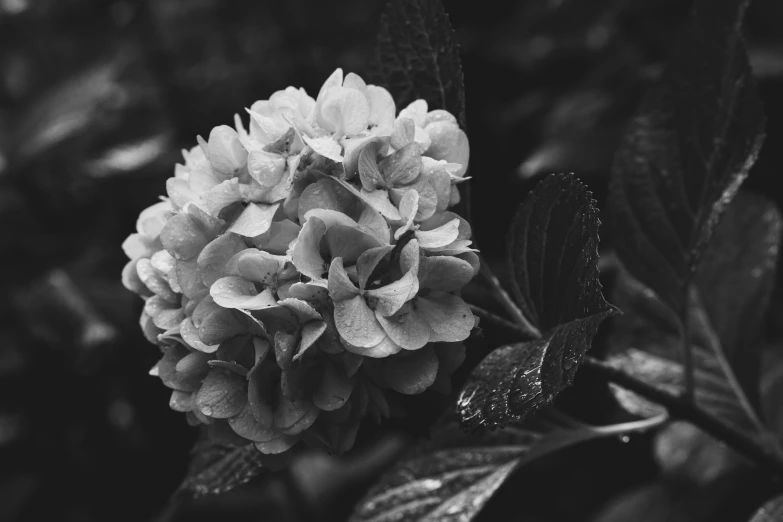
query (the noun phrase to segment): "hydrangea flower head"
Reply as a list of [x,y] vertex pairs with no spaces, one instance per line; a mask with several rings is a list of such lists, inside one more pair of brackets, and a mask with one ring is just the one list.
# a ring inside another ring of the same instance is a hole
[[169,406],[186,414],[192,425],[205,425],[212,438],[227,444],[253,444],[267,459],[284,457],[299,443],[339,453],[351,448],[361,420],[368,415],[378,420],[389,415],[394,393],[417,394],[429,389],[448,393],[450,376],[464,359],[464,342],[476,320],[458,293],[478,271],[478,258],[471,247],[469,223],[447,209],[460,199],[455,185],[465,180],[469,153],[467,137],[449,112],[429,109],[421,99],[398,112],[389,92],[339,69],[327,79],[314,100],[302,89],[290,87],[250,106],[247,128],[237,115],[234,127],[219,126],[187,152],[166,185],[167,197],[141,212],[136,230],[122,245],[130,260],[123,271],[123,284],[145,300],[140,323],[147,339],[161,347],[162,357],[152,371],[172,392]]

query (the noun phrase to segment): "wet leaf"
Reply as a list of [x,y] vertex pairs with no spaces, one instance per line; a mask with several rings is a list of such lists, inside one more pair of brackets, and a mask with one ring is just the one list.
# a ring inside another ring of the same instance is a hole
[[740,27],[748,1],[722,0],[700,0],[695,3],[693,15],[684,29],[672,62],[658,87],[649,94],[626,132],[624,141],[615,157],[608,201],[617,237],[616,248],[620,258],[632,274],[653,290],[670,306],[682,316],[688,298],[686,289],[718,223],[756,159],[764,137],[765,120],[740,33]]
[[590,192],[572,175],[552,175],[540,183],[522,204],[514,220],[510,235],[510,250],[515,293],[525,314],[543,334],[543,339],[501,347],[485,358],[473,372],[458,399],[458,406],[465,428],[473,429],[479,426],[500,427],[518,420],[553,400],[558,393],[571,384],[582,357],[588,349],[598,327],[603,320],[618,312],[603,299],[597,270],[598,216]]
[[194,457],[187,476],[181,485],[181,489],[191,493],[195,496],[214,495],[225,493],[247,482],[258,475],[262,470],[262,455],[252,444],[235,448],[220,446],[200,444],[194,448]]
[[456,419],[443,422],[434,432],[431,440],[418,446],[386,473],[357,506],[351,522],[373,521],[378,522],[403,520],[410,521],[469,521],[475,517],[494,493],[516,469],[523,465],[573,444],[634,429],[648,428],[652,425],[619,425],[596,428],[580,423],[561,414],[553,415],[547,413],[529,418],[525,423],[512,425],[501,431],[487,432],[479,436],[463,433]]
[[455,34],[440,0],[401,0],[388,3],[382,17],[376,52],[377,83],[387,88],[396,98],[397,108],[401,109],[417,99],[425,99],[430,109],[444,109],[456,116],[464,129],[465,121],[465,100],[462,68]]

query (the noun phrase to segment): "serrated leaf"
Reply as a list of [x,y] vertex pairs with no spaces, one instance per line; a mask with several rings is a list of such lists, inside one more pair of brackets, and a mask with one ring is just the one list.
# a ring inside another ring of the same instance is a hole
[[755,161],[764,138],[764,116],[739,30],[748,0],[697,0],[668,70],[658,87],[649,94],[626,132],[625,139],[615,157],[608,201],[617,237],[617,253],[630,272],[653,290],[682,317],[687,299],[687,286],[721,216]]
[[749,522],[777,522],[783,519],[783,495],[780,495],[768,501],[760,508],[753,515]]
[[187,476],[180,487],[181,490],[187,491],[197,496],[222,494],[247,482],[258,475],[263,470],[262,455],[253,444],[239,447],[229,447],[210,444],[205,445],[198,445],[193,449],[196,453]]
[[380,522],[404,520],[412,522],[429,521],[454,521],[467,522],[476,516],[490,498],[512,473],[522,465],[571,445],[596,438],[653,427],[657,422],[601,427],[588,426],[561,414],[554,415],[547,412],[521,424],[510,426],[501,431],[486,432],[480,436],[466,434],[460,429],[456,420],[443,423],[433,435],[432,440],[417,447],[381,478],[357,506],[351,522]]
[[377,82],[394,94],[398,110],[418,99],[426,100],[430,109],[445,109],[457,117],[461,126],[465,128],[465,102],[463,74],[455,34],[440,0],[395,0],[388,3],[382,17],[376,52]]
[[458,399],[458,408],[466,428],[473,429],[479,426],[500,427],[518,420],[553,400],[558,393],[571,384],[583,356],[588,349],[600,323],[618,311],[604,300],[598,276],[598,213],[590,193],[574,175],[551,175],[539,184],[526,198],[515,218],[510,233],[510,255],[515,293],[526,317],[545,335],[539,340],[500,347],[485,358],[473,372]]

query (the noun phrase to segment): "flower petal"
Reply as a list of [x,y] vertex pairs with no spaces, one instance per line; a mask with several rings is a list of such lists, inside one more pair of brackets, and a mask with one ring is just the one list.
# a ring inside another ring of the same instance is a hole
[[337,257],[333,259],[329,269],[328,284],[329,295],[335,303],[351,299],[359,295],[359,290],[350,279],[347,274],[344,267],[342,258]]
[[438,358],[430,346],[414,352],[410,352],[403,357],[395,357],[386,359],[383,364],[383,374],[388,385],[397,392],[405,394],[419,394],[426,390],[435,380],[438,368]]
[[459,240],[470,239],[471,235],[471,228],[469,223],[462,217],[450,211],[445,211],[436,213],[430,218],[424,221],[420,225],[420,230],[425,231],[430,231],[440,227],[456,219],[459,220],[459,232],[457,238]]
[[216,303],[225,308],[233,308],[249,310],[257,310],[276,305],[276,300],[270,288],[266,288],[260,293],[258,293],[253,283],[239,276],[229,276],[218,279],[210,288],[210,294]]
[[396,187],[406,185],[412,183],[419,175],[422,163],[420,151],[416,144],[412,143],[393,153],[382,160],[378,166],[384,178],[388,187]]
[[125,254],[129,259],[134,260],[149,253],[149,247],[140,234],[136,233],[131,233],[122,244],[122,248]]
[[182,293],[189,298],[192,299],[209,292],[203,283],[200,272],[196,260],[190,261],[185,261],[177,260],[175,269],[176,279]]
[[315,406],[324,411],[333,411],[345,405],[349,398],[355,385],[355,381],[346,375],[342,370],[336,368],[330,364],[327,364],[320,382],[313,393],[312,399]]
[[322,320],[321,314],[314,309],[310,304],[303,300],[292,298],[279,300],[278,305],[286,308],[292,311],[302,325],[312,321],[318,321]]
[[434,109],[436,110],[429,111],[426,115],[424,123],[425,128],[430,124],[436,122],[443,121],[450,122],[456,124],[458,123],[456,117],[449,112],[445,110],[441,109]]
[[293,360],[297,360],[301,358],[308,349],[323,335],[327,328],[326,322],[320,320],[318,321],[313,321],[304,325],[301,331],[301,338],[299,348]]
[[194,326],[191,318],[187,317],[182,321],[180,327],[180,334],[185,343],[186,343],[191,347],[203,353],[215,353],[219,347],[219,342],[214,343],[209,345],[203,342],[199,334],[199,329]]
[[367,90],[367,85],[361,77],[355,73],[351,72],[346,75],[342,84],[344,87],[354,89],[363,93]]
[[416,126],[420,127],[424,126],[428,108],[427,102],[421,98],[411,103],[399,112],[398,118],[409,118],[413,120]]
[[283,256],[276,256],[260,250],[254,249],[244,249],[232,257],[226,264],[226,272],[232,275],[238,275],[247,280],[269,286],[273,284],[285,260]]
[[122,283],[125,288],[133,292],[142,296],[150,295],[151,291],[146,287],[139,277],[137,269],[137,259],[132,259],[123,267],[122,274]]
[[242,145],[236,130],[226,125],[214,127],[210,133],[208,144],[208,156],[213,168],[219,173],[225,176],[230,176],[245,165],[247,157],[247,152]]
[[413,271],[409,271],[403,275],[400,279],[381,288],[369,290],[365,293],[369,302],[373,304],[374,310],[378,313],[385,316],[390,316],[394,314],[409,300],[415,296],[418,290],[418,279],[417,274]]
[[169,254],[176,259],[181,260],[187,260],[192,259],[197,256],[204,247],[211,241],[215,234],[211,231],[199,225],[190,213],[181,213],[174,216],[167,221],[161,232],[160,238],[163,245]]
[[279,202],[272,205],[249,203],[243,212],[231,226],[228,231],[247,237],[255,237],[268,231],[272,223],[274,216],[280,206]]
[[418,241],[414,238],[409,241],[402,249],[400,253],[400,269],[404,272],[402,273],[413,271],[414,273],[418,273],[421,255]]
[[249,153],[247,161],[248,173],[257,183],[263,187],[270,188],[278,184],[281,180],[285,171],[286,161],[284,157],[280,155],[262,150],[255,150]]
[[403,117],[395,120],[390,144],[395,149],[399,150],[413,142],[416,130],[416,126],[412,119]]
[[338,257],[342,257],[345,264],[351,265],[355,263],[359,256],[367,250],[378,246],[378,242],[376,238],[356,228],[342,225],[336,225],[327,230],[325,236],[325,242],[329,253],[333,258]]
[[389,193],[383,189],[368,191],[363,190],[360,192],[361,198],[375,209],[388,221],[395,222],[402,220],[400,212],[391,201],[389,197]]
[[324,129],[338,136],[359,134],[366,129],[369,121],[370,111],[369,103],[363,93],[356,90],[344,87],[332,87],[325,91],[322,101],[319,98],[320,107],[316,106],[318,111],[317,118],[318,124]]
[[413,305],[414,309],[420,316],[432,328],[431,342],[452,342],[466,340],[474,326],[474,317],[469,307],[460,297],[443,292],[433,291],[425,297],[419,296]]
[[356,204],[354,196],[340,184],[333,182],[331,179],[323,178],[309,185],[303,190],[299,200],[298,215],[300,222],[304,223],[306,220],[306,215],[309,211],[317,209],[326,209],[344,214],[346,216],[352,212]]
[[149,258],[140,258],[136,263],[136,268],[137,274],[142,283],[150,290],[157,295],[173,303],[177,303],[180,297],[173,291],[168,283],[163,277],[161,273],[153,267]]
[[378,167],[377,158],[381,152],[381,148],[387,149],[385,144],[379,141],[373,141],[366,144],[361,150],[358,161],[358,169],[361,183],[363,188],[367,191],[372,191],[377,189],[386,187],[385,181]]
[[316,304],[317,306],[321,306],[326,303],[329,298],[328,290],[326,287],[312,283],[301,283],[297,282],[290,286],[288,290],[290,297]]
[[312,279],[321,279],[327,267],[326,264],[320,254],[320,243],[326,232],[326,225],[320,218],[312,217],[306,220],[297,240],[292,249],[292,261],[295,267],[304,275]]
[[421,348],[429,342],[431,330],[428,324],[417,314],[412,312],[412,303],[409,302],[404,304],[398,312],[391,316],[385,317],[380,314],[376,313],[376,317],[386,333],[392,341],[401,347],[406,350],[416,350]]
[[419,275],[420,287],[449,292],[461,289],[473,278],[474,274],[473,266],[467,261],[451,256],[432,256],[428,257],[423,257],[420,264]]
[[253,237],[253,244],[258,248],[274,254],[282,255],[286,254],[292,242],[296,240],[301,230],[299,225],[288,219],[280,221],[274,221],[267,232],[259,236]]
[[275,333],[274,338],[275,354],[277,365],[284,371],[289,369],[293,357],[299,342],[299,340],[296,335],[280,330]]
[[369,249],[360,255],[356,263],[359,283],[359,287],[363,289],[367,286],[368,279],[372,274],[378,264],[393,248],[391,245],[387,245]]
[[425,154],[437,160],[444,160],[450,163],[455,163],[462,166],[455,174],[460,177],[464,175],[467,169],[470,155],[469,144],[466,134],[455,123],[444,121],[429,123],[425,129],[431,140],[431,145]]
[[222,276],[227,263],[235,254],[246,248],[245,242],[238,236],[231,233],[227,233],[217,238],[204,247],[197,259],[197,263],[202,272],[202,279],[205,285],[210,286]]
[[277,399],[274,417],[274,424],[276,428],[281,429],[291,428],[297,422],[306,416],[314,407],[309,401],[303,400],[299,400],[293,401],[289,399],[283,394],[279,393]]
[[257,420],[253,414],[252,408],[247,404],[240,414],[228,420],[229,426],[233,429],[235,433],[248,440],[259,443],[268,442],[274,439],[276,432],[271,426],[266,426]]
[[313,149],[318,154],[338,163],[342,163],[344,159],[342,155],[342,148],[338,142],[331,136],[326,136],[315,138],[311,138],[305,135],[302,136],[305,143]]
[[298,438],[294,436],[283,435],[278,438],[272,440],[268,442],[258,442],[253,445],[262,453],[266,455],[276,455],[284,452],[288,450],[298,442]]
[[373,347],[379,344],[387,336],[376,319],[374,312],[370,309],[362,296],[358,295],[350,299],[335,302],[334,316],[336,328],[341,336],[349,343],[354,346],[366,348]]
[[360,347],[344,341],[343,342],[346,351],[362,356],[372,358],[384,358],[399,352],[403,349],[393,341],[392,341],[390,337],[384,334],[383,339],[376,345],[368,347]]
[[247,384],[245,379],[234,373],[220,368],[213,368],[207,376],[197,394],[195,400],[196,407],[205,415],[209,417],[223,419],[232,417],[239,414],[247,404]]
[[198,329],[198,335],[202,342],[208,345],[214,346],[234,337],[241,334],[247,333],[249,328],[246,321],[234,311],[226,309],[219,309],[206,316]]
[[370,105],[370,112],[369,125],[376,125],[376,132],[386,132],[392,128],[396,111],[396,107],[392,96],[385,88],[373,85],[367,85],[366,95]]
[[427,249],[430,248],[439,248],[450,244],[456,240],[459,234],[459,225],[460,223],[458,219],[455,219],[433,230],[424,231],[420,229],[415,234],[419,242],[421,248]]

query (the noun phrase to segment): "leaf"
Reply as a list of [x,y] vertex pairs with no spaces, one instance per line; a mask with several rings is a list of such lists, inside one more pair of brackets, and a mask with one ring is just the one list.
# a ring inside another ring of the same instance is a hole
[[755,512],[749,522],[776,522],[783,519],[783,495],[775,497],[767,502]]
[[752,403],[758,404],[757,395],[760,365],[760,351],[766,311],[774,283],[783,222],[775,204],[758,195],[740,192],[726,210],[723,220],[716,229],[696,273],[694,282],[700,294],[700,300],[720,341],[727,360]]
[[457,117],[461,127],[465,128],[465,102],[463,74],[455,34],[440,0],[395,0],[388,3],[381,19],[381,26],[377,44],[376,57],[378,83],[384,86],[396,96],[397,107],[401,108],[418,99],[426,100],[430,109],[445,109]]
[[[616,320],[616,329],[609,341],[612,354],[607,360],[610,364],[647,383],[675,394],[684,392],[684,368],[678,360],[680,349],[680,336],[670,309],[649,289],[623,271],[618,277],[613,301],[625,311],[625,315]],[[695,399],[696,405],[764,445],[769,446],[771,442],[768,429],[763,425],[741,386],[737,382],[730,365],[723,358],[723,349],[699,301],[691,301],[689,310],[693,318],[691,322],[693,326],[690,347],[693,356]],[[619,401],[632,413],[647,414],[651,406],[643,399],[628,391],[612,386]]]
[[602,296],[597,267],[598,217],[591,195],[575,176],[562,174],[550,176],[539,184],[524,201],[513,222],[510,234],[510,250],[514,289],[524,313],[544,335],[540,340],[501,347],[484,359],[474,371],[459,397],[458,406],[465,427],[471,429],[481,426],[502,427],[551,402],[559,392],[571,384],[582,357],[588,349],[598,327],[603,320],[617,312]]
[[217,445],[201,443],[194,448],[195,455],[187,476],[180,487],[181,490],[190,492],[197,496],[222,494],[249,481],[260,473],[263,469],[262,460],[263,456],[252,444],[234,448]]
[[420,521],[468,521],[475,517],[494,493],[516,469],[525,464],[571,445],[600,437],[648,428],[662,421],[664,417],[651,421],[603,427],[591,427],[562,415],[548,414],[530,418],[524,424],[509,426],[504,431],[486,432],[480,436],[464,434],[455,420],[443,422],[430,441],[422,444],[384,475],[357,506],[351,522]]
[[687,299],[686,289],[717,224],[755,161],[763,141],[765,121],[739,29],[749,0],[696,0],[694,13],[684,30],[669,68],[658,87],[649,94],[626,132],[624,141],[615,157],[609,195],[610,211],[618,240],[616,244],[618,255],[632,274],[653,290],[682,317]]
[[783,403],[780,399],[783,395],[783,346],[775,344],[768,347],[763,355],[763,371],[760,384],[760,400],[763,416],[768,426],[779,442],[783,442]]

